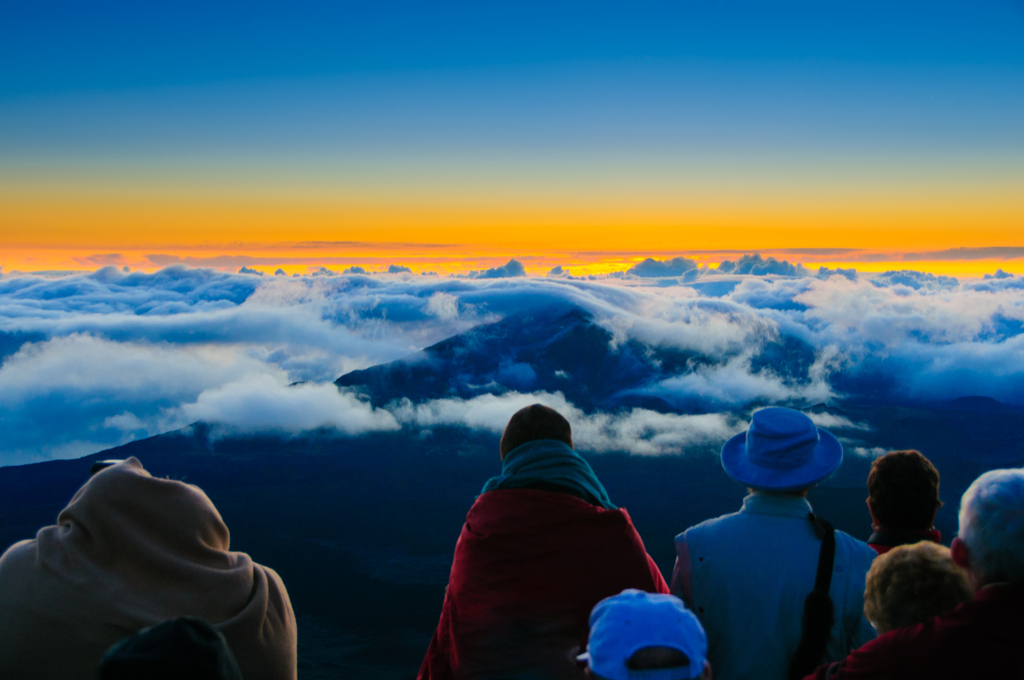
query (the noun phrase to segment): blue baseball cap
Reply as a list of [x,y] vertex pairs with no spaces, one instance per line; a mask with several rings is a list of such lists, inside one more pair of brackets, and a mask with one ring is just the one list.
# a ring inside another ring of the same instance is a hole
[[[650,593],[634,589],[628,589],[617,595],[603,599],[593,609],[590,618],[590,633],[586,652],[578,656],[577,660],[586,662],[592,672],[610,680],[692,680],[700,677],[704,669],[707,651],[706,635],[697,617],[676,596]],[[627,662],[637,651],[649,647],[665,647],[677,650],[689,659],[689,665],[666,668],[636,670],[627,668]]]

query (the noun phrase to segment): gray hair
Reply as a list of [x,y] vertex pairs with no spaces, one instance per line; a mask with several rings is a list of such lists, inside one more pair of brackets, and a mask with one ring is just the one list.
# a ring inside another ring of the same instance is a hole
[[976,479],[962,496],[959,517],[959,536],[969,551],[972,564],[986,583],[1006,581],[1019,583],[1024,582],[1024,470],[1020,469],[991,470]]

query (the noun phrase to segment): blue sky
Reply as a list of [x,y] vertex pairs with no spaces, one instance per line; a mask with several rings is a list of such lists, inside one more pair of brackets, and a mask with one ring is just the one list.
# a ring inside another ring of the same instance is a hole
[[324,156],[324,150],[411,155],[454,153],[483,156],[527,151],[595,149],[646,157],[667,150],[818,155],[827,152],[892,156],[895,149],[926,155],[938,149],[958,157],[1003,156],[1024,146],[1018,116],[1024,104],[1024,3],[736,2],[545,3],[304,3],[285,6],[268,3],[38,3],[8,3],[0,29],[0,116],[9,132],[0,136],[0,152],[28,163],[85,156],[90,159],[193,157],[217,153],[244,160],[247,154]]
[[1024,8],[1020,2],[671,2],[363,3],[217,3],[54,2],[8,3],[3,10],[0,57],[6,65],[0,77],[2,95],[210,83],[241,79],[288,78],[359,73],[499,68],[589,62],[684,60],[718,60],[735,62],[796,61],[859,63],[868,69],[905,65],[1022,65]]

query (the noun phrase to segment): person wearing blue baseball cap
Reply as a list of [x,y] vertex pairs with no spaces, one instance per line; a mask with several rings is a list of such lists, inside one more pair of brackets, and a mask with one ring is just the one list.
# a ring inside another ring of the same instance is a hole
[[592,609],[587,650],[576,659],[587,663],[587,676],[597,680],[711,680],[711,665],[706,661],[707,641],[704,630],[696,616],[688,610],[680,599],[672,595],[654,594],[634,589],[628,589],[619,594],[603,599]]
[[727,441],[720,452],[725,474],[751,490],[739,512],[710,519],[676,536],[677,557],[671,588],[701,620],[708,637],[708,656],[718,680],[784,680],[802,677],[823,662],[839,659],[876,636],[873,628],[863,616],[864,580],[876,553],[869,545],[837,530],[814,514],[806,496],[810,489],[833,473],[844,460],[841,442],[800,411],[773,407],[755,411],[748,429]]

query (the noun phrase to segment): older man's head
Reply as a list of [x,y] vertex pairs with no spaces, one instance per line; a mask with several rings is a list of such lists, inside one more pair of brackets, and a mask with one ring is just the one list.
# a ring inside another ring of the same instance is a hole
[[996,582],[1024,583],[1024,470],[1020,469],[989,471],[974,481],[962,497],[959,518],[959,534],[951,547],[952,555],[957,564],[966,569],[972,585],[976,589]]

